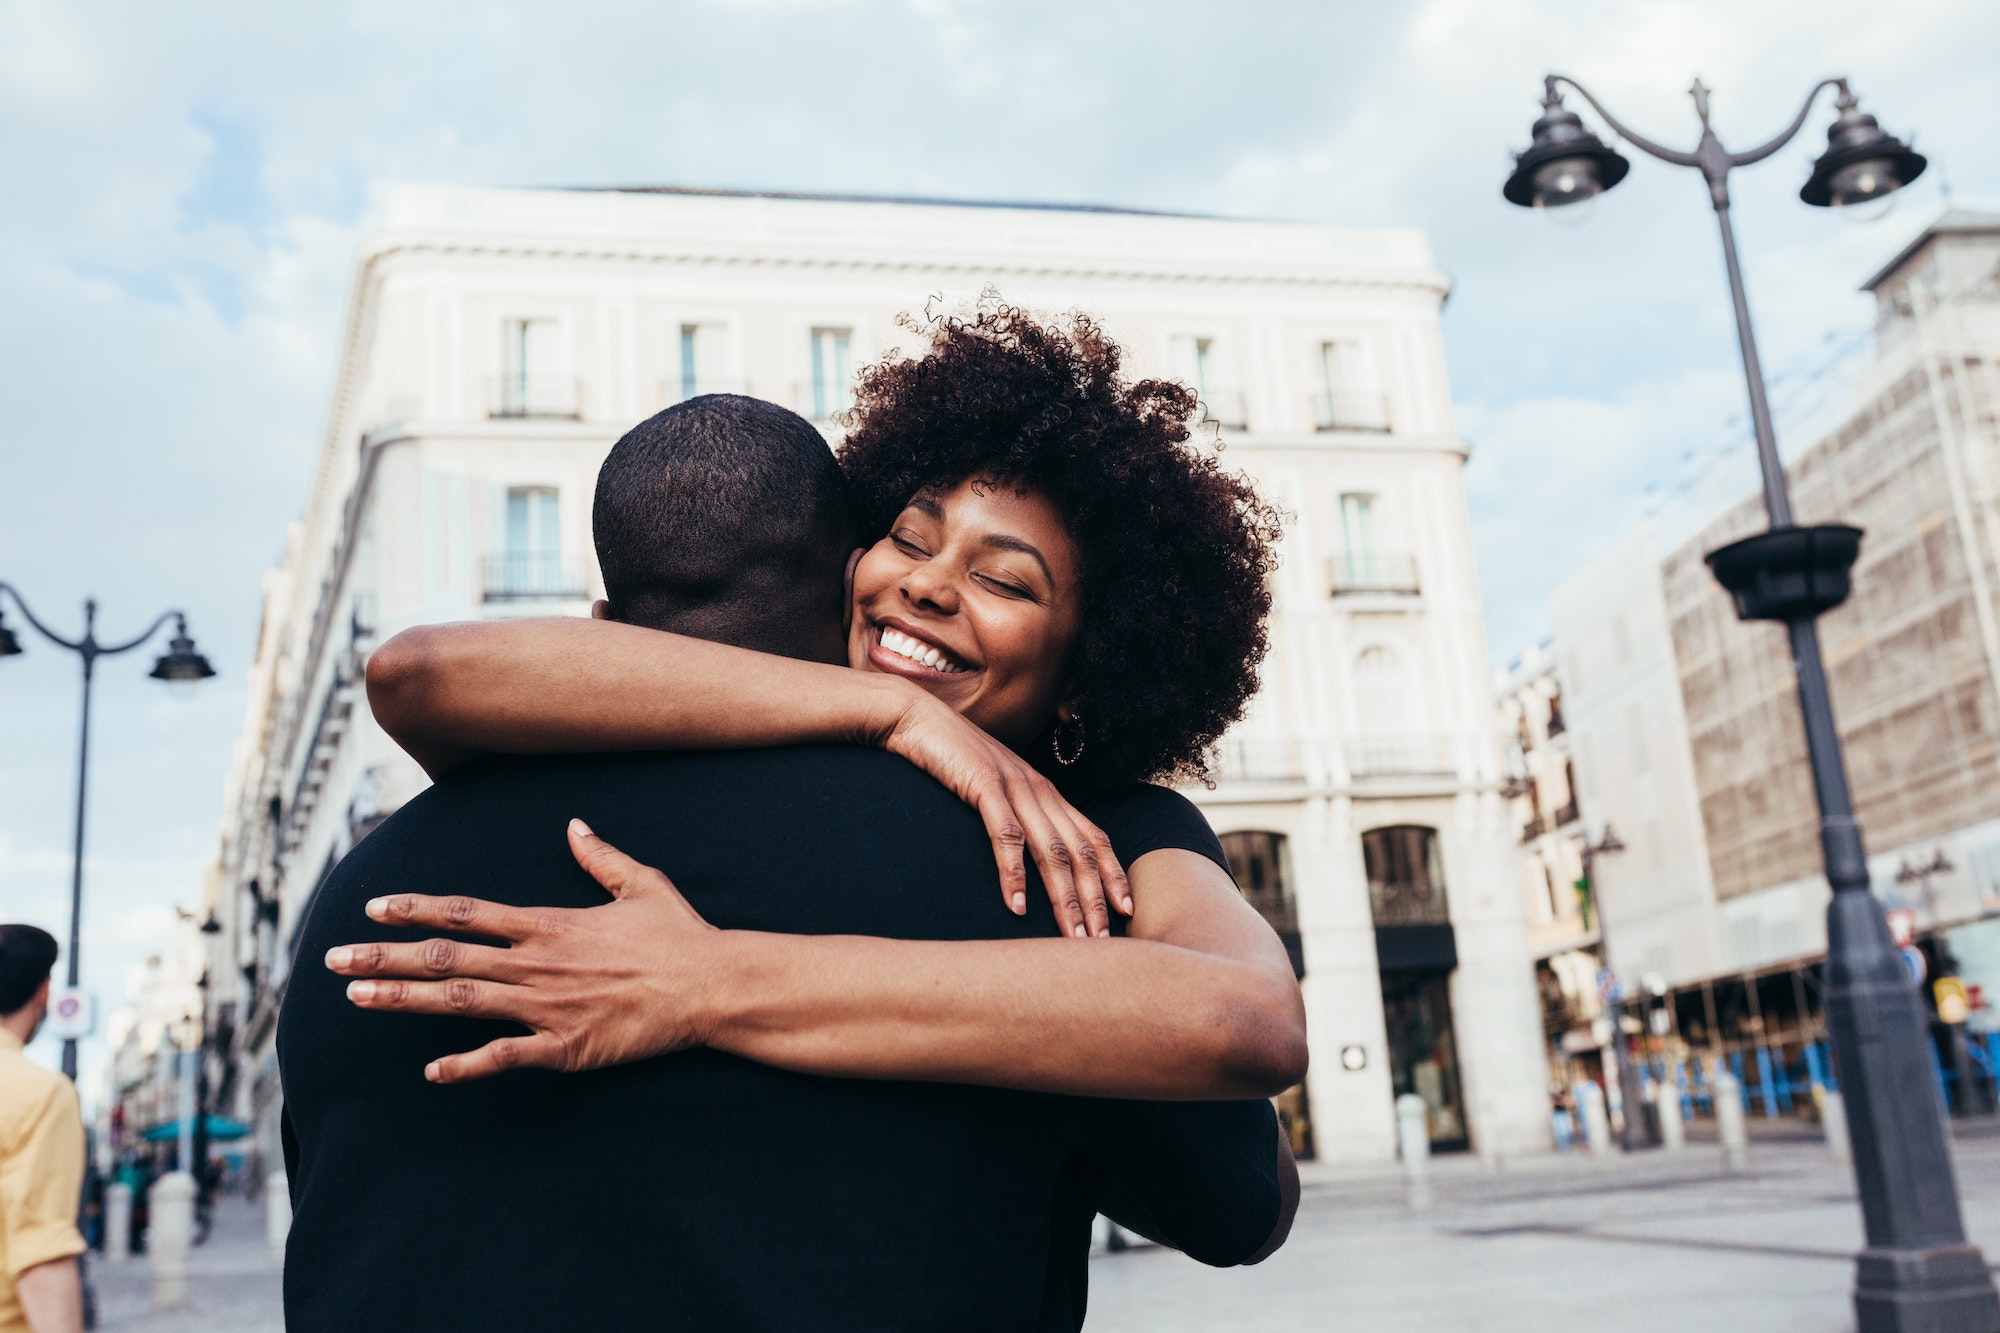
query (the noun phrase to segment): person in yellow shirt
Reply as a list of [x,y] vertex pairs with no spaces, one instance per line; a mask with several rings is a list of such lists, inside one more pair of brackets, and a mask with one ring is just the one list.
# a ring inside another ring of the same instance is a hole
[[57,943],[47,932],[26,924],[0,924],[0,1333],[80,1333],[83,1328],[81,1282],[77,1257],[86,1247],[76,1224],[84,1164],[84,1134],[76,1091],[67,1079],[28,1060],[22,1052],[46,1016]]

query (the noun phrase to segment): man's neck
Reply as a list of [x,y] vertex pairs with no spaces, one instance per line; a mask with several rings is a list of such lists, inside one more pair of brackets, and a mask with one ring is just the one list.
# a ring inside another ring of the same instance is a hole
[[0,1016],[0,1030],[10,1034],[24,1047],[32,1040],[41,1023],[43,1015],[38,1010],[38,1006],[31,1003],[12,1014]]

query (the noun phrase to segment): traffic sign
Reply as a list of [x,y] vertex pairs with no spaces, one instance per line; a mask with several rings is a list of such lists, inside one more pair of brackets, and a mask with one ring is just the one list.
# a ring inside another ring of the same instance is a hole
[[1927,961],[1922,951],[1914,946],[1905,946],[1900,951],[1912,984],[1919,985],[1926,979],[1928,968]]
[[1946,1024],[1957,1024],[1965,1022],[1969,1015],[1970,1007],[1966,986],[1960,978],[1953,976],[1945,976],[1937,979],[1932,985],[1939,1019]]
[[46,1026],[50,1035],[62,1040],[80,1039],[89,1036],[94,1029],[94,1004],[91,997],[80,989],[65,987],[51,990]]

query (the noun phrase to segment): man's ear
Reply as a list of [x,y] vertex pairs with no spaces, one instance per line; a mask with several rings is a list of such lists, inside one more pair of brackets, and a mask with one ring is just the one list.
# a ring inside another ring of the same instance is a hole
[[608,620],[608,600],[601,598],[594,601],[590,610],[590,618],[598,620]]
[[855,572],[859,561],[865,553],[865,548],[858,547],[851,551],[846,563],[843,585],[844,589],[842,623],[844,633],[851,631],[854,600],[854,588]]

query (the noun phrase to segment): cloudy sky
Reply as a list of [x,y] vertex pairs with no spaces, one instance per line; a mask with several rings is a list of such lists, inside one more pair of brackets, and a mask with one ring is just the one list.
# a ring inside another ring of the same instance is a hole
[[[1644,134],[1692,145],[1691,77],[1710,83],[1724,140],[1743,146],[1780,128],[1818,77],[1845,72],[1891,130],[1913,132],[1936,165],[1887,221],[1852,225],[1796,201],[1827,113],[1788,151],[1736,183],[1736,212],[1768,363],[1782,387],[1809,384],[1869,321],[1856,285],[1943,205],[2000,206],[1991,110],[2000,103],[2000,7],[1977,0],[1565,4],[1550,0],[1408,0],[1404,3],[954,3],[950,0],[574,0],[564,5],[367,0],[311,5],[0,2],[0,565],[45,619],[74,630],[85,594],[100,596],[106,634],[134,633],[162,607],[183,605],[223,676],[186,700],[146,680],[143,653],[100,666],[84,949],[86,982],[114,1007],[131,964],[158,948],[177,904],[198,904],[254,632],[258,579],[306,496],[355,249],[387,180],[523,185],[651,183],[1073,201],[1425,230],[1456,285],[1445,318],[1496,661],[1542,633],[1552,583],[1696,472],[1755,482],[1741,427],[1741,384],[1711,221],[1698,180],[1644,159],[1581,227],[1561,229],[1499,200],[1509,149],[1524,146],[1545,70],[1582,77]],[[30,638],[28,655],[0,664],[0,916],[65,928],[77,718],[75,661]]]

